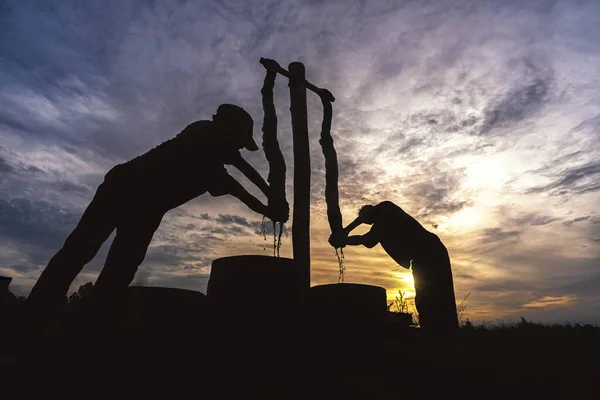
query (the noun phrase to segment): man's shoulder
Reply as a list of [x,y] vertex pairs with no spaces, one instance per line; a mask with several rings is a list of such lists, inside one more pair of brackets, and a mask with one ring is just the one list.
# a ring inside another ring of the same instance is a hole
[[396,212],[401,211],[399,212],[404,212],[401,208],[392,202],[387,200],[380,203],[374,206],[377,213],[381,215],[381,214],[385,215],[389,213],[390,212]]
[[388,200],[386,200],[379,203],[374,207],[379,208],[386,208],[393,207],[400,208],[392,202]]
[[[200,120],[190,124],[174,137],[161,143],[145,153],[127,162],[126,164],[146,165],[147,164],[160,164],[166,161],[173,161],[173,158],[186,158],[186,154],[191,154],[198,155],[199,153],[204,153],[202,160],[211,158],[210,143],[212,135],[207,134],[210,130],[211,121]],[[163,165],[163,167],[168,167],[168,165]]]
[[204,120],[200,120],[191,123],[184,128],[177,137],[187,137],[190,135],[198,136],[198,135],[202,136],[202,134],[207,132],[211,130],[212,126],[212,121]]
[[191,123],[174,138],[180,151],[194,153],[202,152],[204,156],[210,158],[218,153],[218,144],[215,135],[211,134],[213,128],[212,121],[201,120]]
[[187,127],[193,127],[202,128],[212,126],[212,121],[208,120],[197,120],[199,121],[195,121],[189,124]]
[[390,201],[383,201],[375,206],[376,208],[376,218],[380,225],[401,224],[405,227],[422,228],[421,224],[413,217],[401,208],[401,207]]

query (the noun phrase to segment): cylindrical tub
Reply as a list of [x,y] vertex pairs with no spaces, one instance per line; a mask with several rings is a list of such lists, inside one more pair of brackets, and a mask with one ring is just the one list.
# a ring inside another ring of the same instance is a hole
[[298,283],[294,259],[255,255],[243,255],[214,259],[207,289],[207,295],[213,322],[217,329],[223,329],[250,334],[289,328],[295,320]]
[[206,295],[197,291],[174,288],[158,287],[130,286],[127,291],[127,308],[129,316],[126,325],[127,329],[146,332],[150,334],[176,334],[193,333],[206,328],[208,315]]
[[373,333],[380,332],[386,322],[387,312],[387,301],[385,288],[377,286],[351,283],[341,283],[339,284],[329,284],[311,287],[308,292],[303,305],[302,319],[308,329],[316,333],[324,331],[335,332],[342,331],[347,334],[360,333]]

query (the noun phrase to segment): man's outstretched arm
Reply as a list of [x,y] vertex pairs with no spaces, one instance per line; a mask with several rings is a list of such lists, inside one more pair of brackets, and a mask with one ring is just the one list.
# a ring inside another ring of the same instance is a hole
[[[348,242],[349,236],[348,238],[349,233],[357,227],[362,224],[360,217],[358,217],[346,227],[339,231],[331,234],[328,241],[334,248],[342,248],[349,244],[353,245],[357,245],[362,244],[357,242],[358,239],[354,239],[352,244]],[[355,238],[358,236],[353,236]]]
[[353,221],[346,227],[341,230],[345,233],[346,237],[350,232],[363,223],[360,217],[358,217]]
[[266,205],[265,205],[259,200],[248,192],[243,186],[232,178],[227,184],[227,193],[237,198],[245,204],[252,210],[257,213],[263,215],[267,215],[268,210]]
[[363,235],[359,235],[347,236],[353,229],[362,224],[361,220],[357,218],[349,225],[338,235],[334,235],[330,236],[329,243],[336,248],[340,247],[344,247],[347,245],[355,246],[359,245],[363,245],[368,248],[371,248],[377,245],[379,242],[378,236],[376,232],[373,228],[367,233]]
[[232,159],[231,165],[235,167],[264,193],[267,198],[269,198],[270,189],[269,186],[259,173],[240,155]]
[[245,204],[252,210],[258,214],[266,216],[273,221],[278,222],[286,222],[289,218],[289,208],[279,207],[276,208],[268,207],[255,197],[248,192],[240,183],[231,178],[227,185],[227,193],[237,198]]
[[368,233],[364,235],[356,235],[347,237],[346,244],[354,246],[359,245],[363,245],[368,248],[371,248],[378,244],[379,242],[373,234]]

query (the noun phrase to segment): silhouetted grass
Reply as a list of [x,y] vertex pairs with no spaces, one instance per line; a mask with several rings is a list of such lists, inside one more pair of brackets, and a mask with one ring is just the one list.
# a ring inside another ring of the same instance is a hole
[[467,321],[463,323],[460,330],[462,334],[476,333],[481,334],[508,334],[521,335],[525,334],[530,335],[558,335],[585,334],[600,335],[600,329],[597,325],[573,323],[556,323],[546,324],[539,322],[529,321],[522,316],[519,321],[508,321],[498,320],[475,325]]

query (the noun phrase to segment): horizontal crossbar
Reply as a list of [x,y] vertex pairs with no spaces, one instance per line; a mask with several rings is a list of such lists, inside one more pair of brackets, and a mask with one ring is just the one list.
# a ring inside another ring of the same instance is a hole
[[[305,80],[306,89],[310,90],[326,100],[331,102],[335,102],[335,98],[331,92],[326,89],[320,88],[309,82],[309,81]],[[291,75],[287,70],[282,67],[278,67],[280,68],[276,71],[280,74],[290,79]],[[264,63],[265,59],[261,57],[260,63],[266,66]]]

